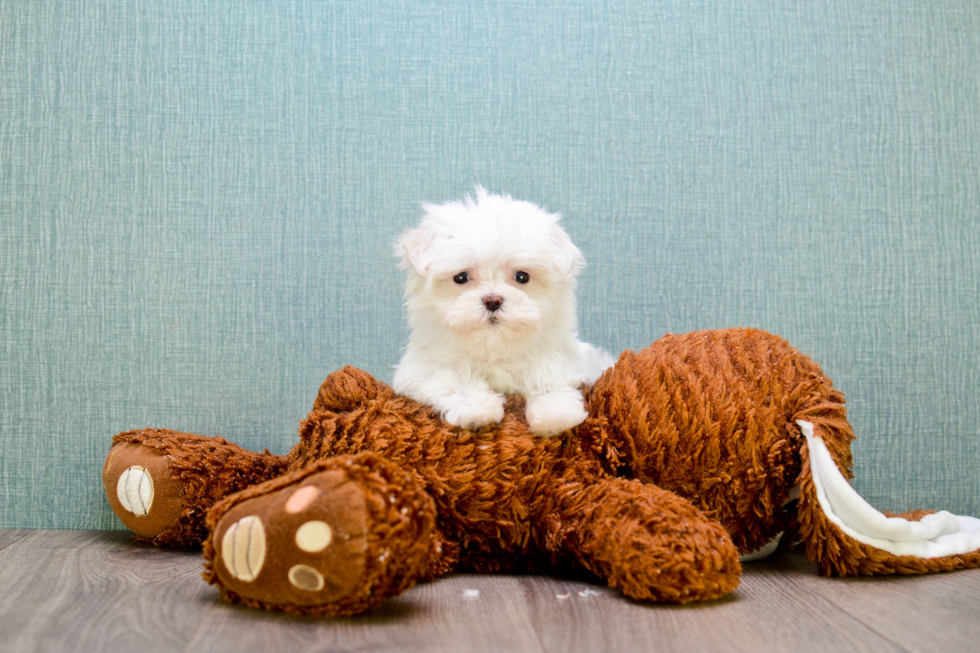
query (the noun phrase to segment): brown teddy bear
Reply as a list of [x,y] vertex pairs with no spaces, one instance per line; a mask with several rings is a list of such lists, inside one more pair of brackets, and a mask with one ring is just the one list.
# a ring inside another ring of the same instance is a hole
[[205,576],[229,601],[301,614],[350,615],[367,609],[417,583],[454,570],[528,572],[584,568],[633,599],[672,602],[706,601],[730,593],[739,584],[740,559],[770,553],[783,532],[790,532],[825,574],[856,575],[933,572],[980,565],[980,520],[921,511],[891,518],[870,508],[849,488],[852,430],[847,421],[843,396],[815,363],[779,338],[758,330],[735,329],[666,336],[640,353],[627,352],[584,393],[589,417],[577,428],[550,439],[532,435],[524,418],[523,397],[510,397],[502,423],[471,431],[446,424],[433,409],[398,395],[363,371],[348,367],[328,376],[300,430],[300,441],[287,456],[249,452],[223,439],[151,429],[116,434],[104,466],[103,479],[112,509],[138,537],[162,546],[204,546]]

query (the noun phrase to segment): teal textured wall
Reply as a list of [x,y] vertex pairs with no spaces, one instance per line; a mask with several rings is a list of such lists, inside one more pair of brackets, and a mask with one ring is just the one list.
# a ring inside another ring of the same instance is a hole
[[349,362],[388,380],[407,335],[390,241],[418,217],[420,202],[457,198],[478,182],[565,213],[567,228],[589,259],[580,295],[583,337],[613,350],[642,347],[665,333],[744,324],[779,332],[816,359],[847,394],[856,431],[856,488],[881,508],[942,507],[980,515],[980,6],[972,0],[767,1],[405,2],[1,0],[0,10],[0,527],[108,528],[118,526],[102,495],[98,473],[113,432],[156,425],[231,438],[247,447],[286,451],[324,375]]

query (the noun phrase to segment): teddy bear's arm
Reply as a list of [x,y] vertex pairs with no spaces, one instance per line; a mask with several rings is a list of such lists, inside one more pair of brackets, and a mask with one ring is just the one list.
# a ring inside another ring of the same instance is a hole
[[682,603],[713,599],[728,594],[738,585],[741,567],[737,550],[723,527],[706,516],[685,499],[649,483],[616,478],[609,478],[591,483],[559,483],[548,524],[547,547],[555,553],[570,556],[628,596],[635,599]]
[[103,481],[110,505],[121,520],[137,537],[158,545],[184,547],[200,546],[206,536],[205,515],[216,502],[228,495],[285,473],[288,459],[267,452],[251,452],[223,439],[159,429],[142,429],[116,434],[103,468]]

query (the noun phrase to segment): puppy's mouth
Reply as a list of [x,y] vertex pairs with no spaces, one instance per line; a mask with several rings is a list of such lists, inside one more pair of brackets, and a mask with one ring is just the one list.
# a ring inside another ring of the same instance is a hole
[[487,323],[492,325],[497,324],[500,320],[499,316],[494,313],[490,313],[487,319]]

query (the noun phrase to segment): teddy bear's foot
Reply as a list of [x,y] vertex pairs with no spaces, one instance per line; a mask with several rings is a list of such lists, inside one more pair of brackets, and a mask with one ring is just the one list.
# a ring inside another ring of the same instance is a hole
[[286,472],[285,457],[247,451],[222,439],[158,429],[145,429],[116,435],[103,467],[103,481],[109,503],[124,525],[139,537],[158,545],[181,546],[199,546],[205,537],[204,517],[213,504],[227,495]]
[[114,511],[127,528],[140,537],[152,540],[178,527],[179,521],[186,508],[179,479],[171,472],[165,455],[158,449],[135,443],[120,443],[111,449],[103,468],[103,480],[109,502]]
[[234,495],[216,505],[207,516],[211,534],[205,545],[205,579],[218,586],[226,599],[255,607],[324,616],[350,615],[361,612],[410,587],[431,569],[435,534],[435,508],[431,499],[416,483],[411,474],[371,453],[329,459]]

